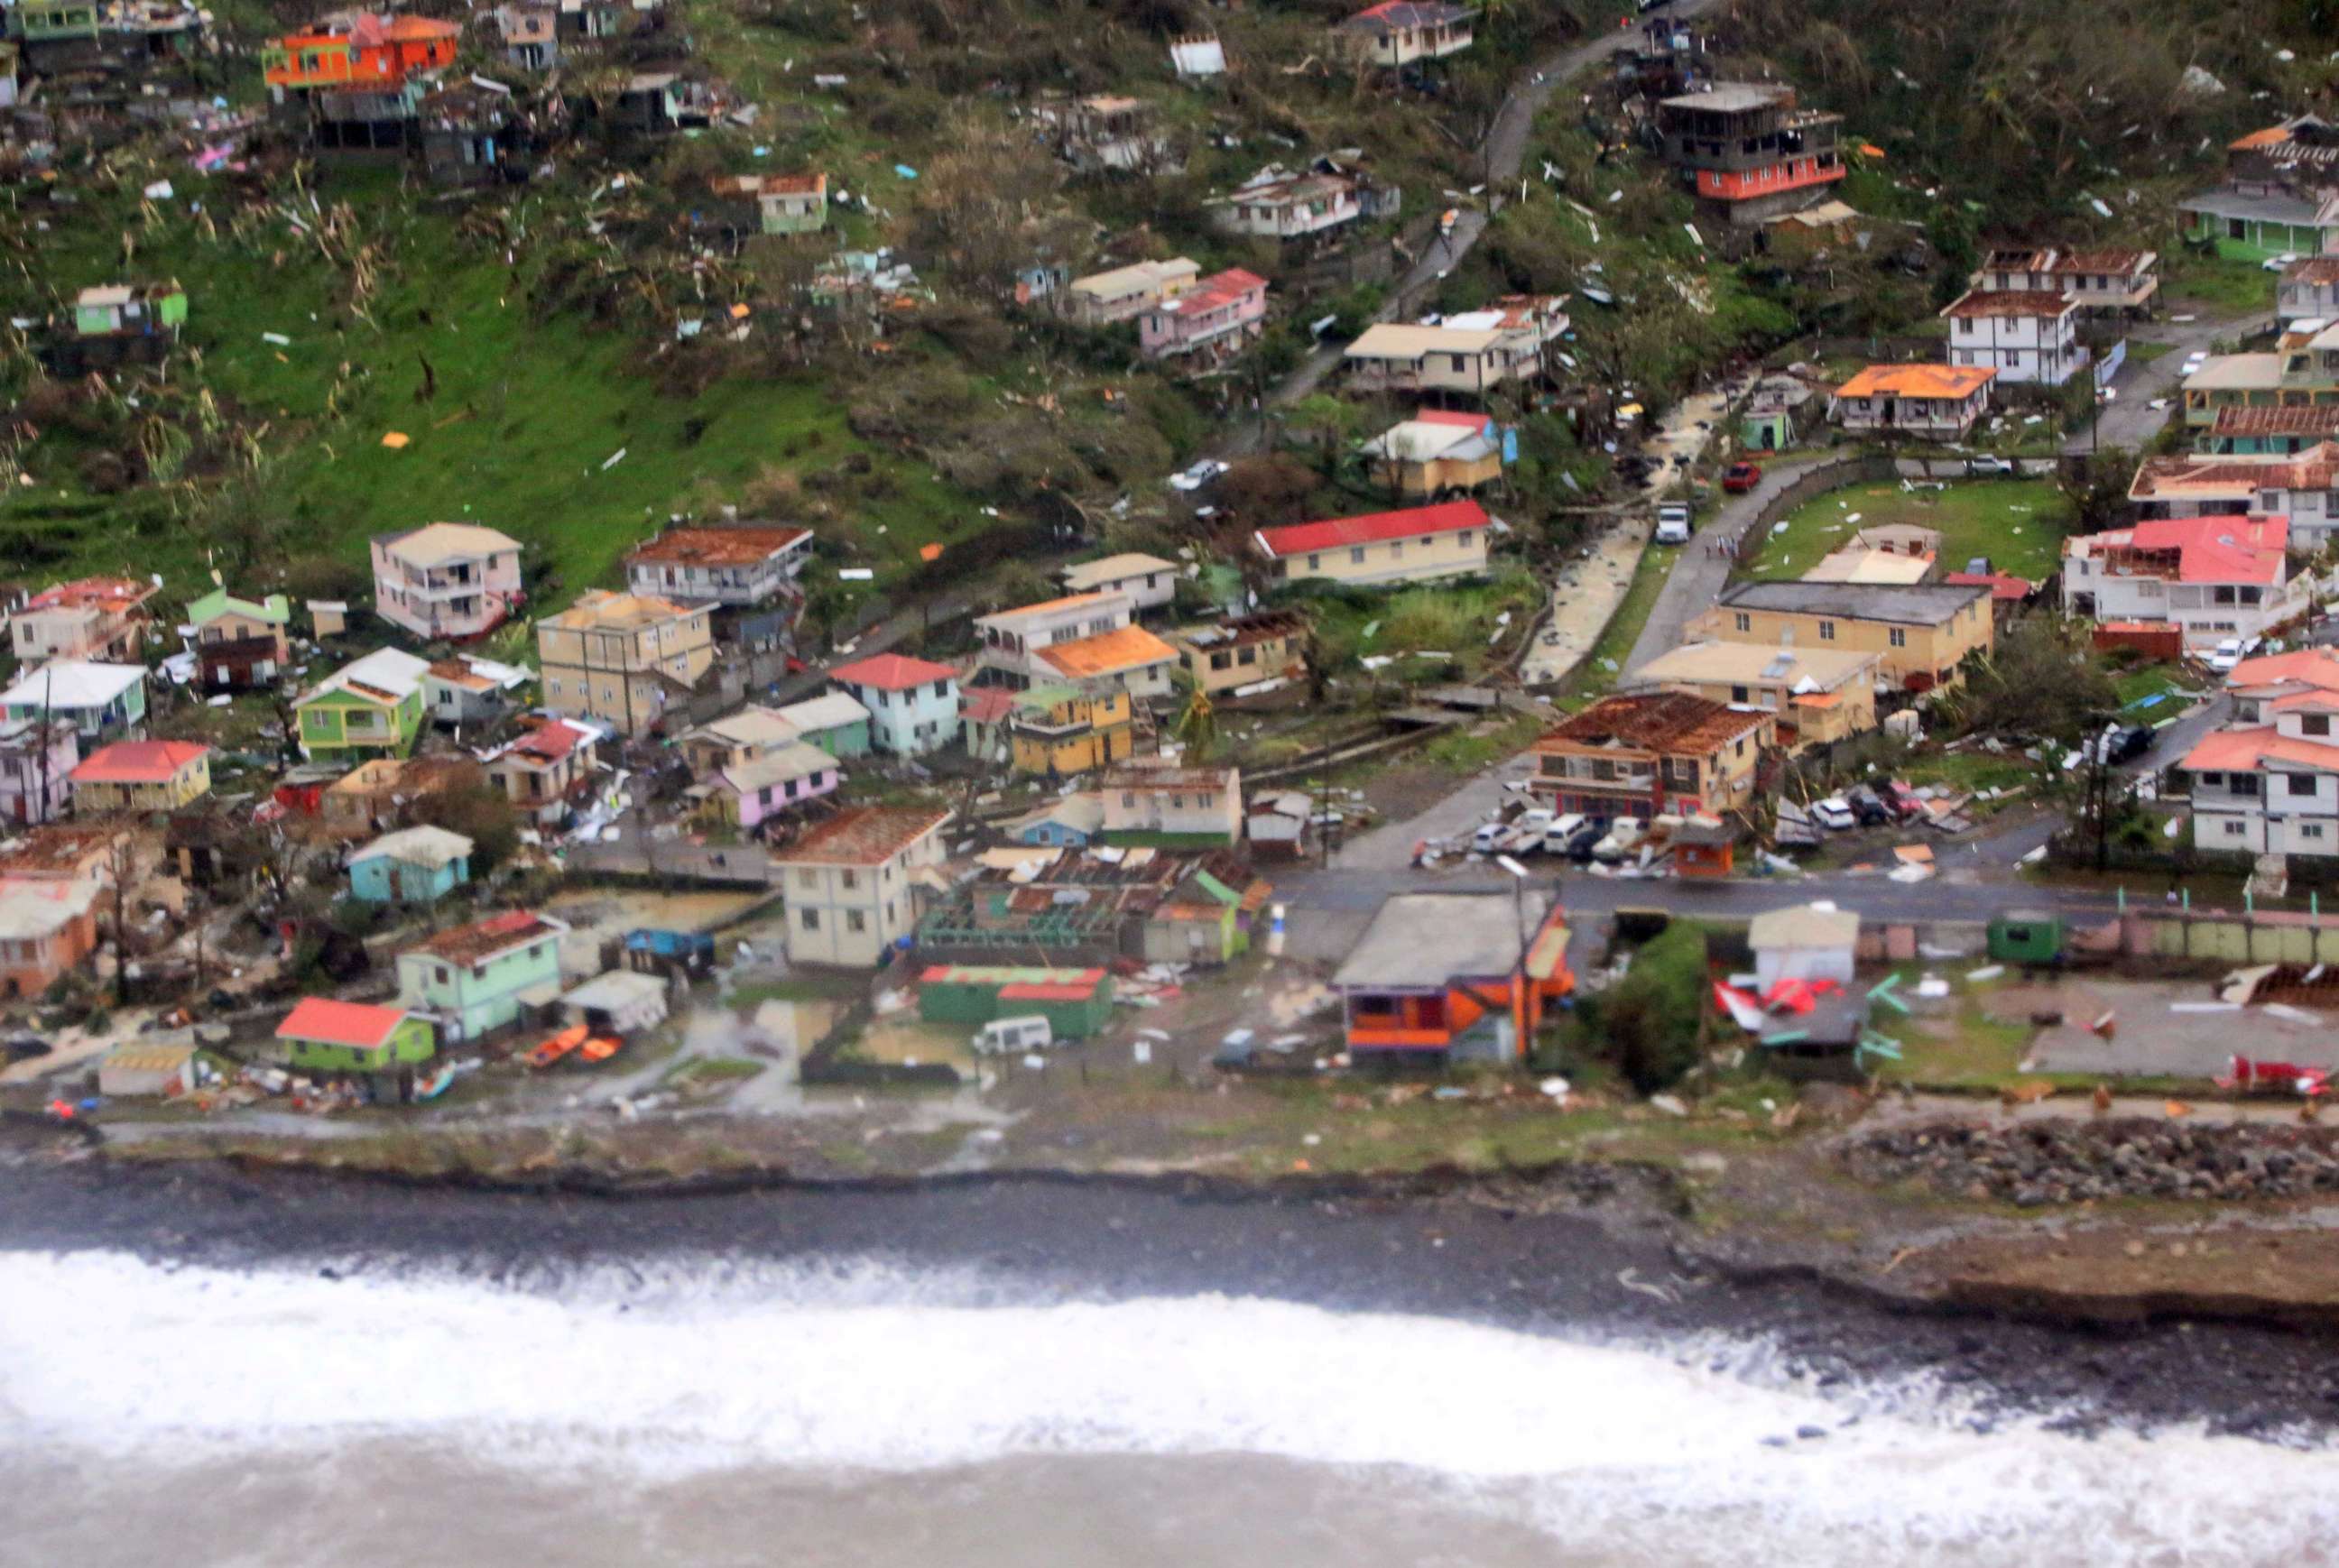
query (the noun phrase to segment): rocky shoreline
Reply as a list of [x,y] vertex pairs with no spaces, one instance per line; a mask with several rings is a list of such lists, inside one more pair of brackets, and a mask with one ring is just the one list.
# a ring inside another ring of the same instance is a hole
[[12,1149],[0,1247],[35,1250],[121,1249],[151,1258],[222,1267],[296,1267],[334,1271],[449,1269],[548,1288],[577,1268],[734,1259],[814,1263],[868,1257],[921,1268],[972,1269],[1011,1288],[1084,1299],[1216,1293],[1302,1300],[1340,1310],[1419,1312],[1545,1332],[1683,1344],[1708,1335],[1762,1338],[1821,1382],[1926,1375],[2003,1414],[2048,1414],[2072,1426],[2200,1421],[2220,1430],[2269,1435],[2339,1421],[2339,1376],[2322,1337],[2246,1322],[2140,1321],[2082,1311],[2077,1327],[2016,1303],[1905,1294],[1739,1245],[1723,1255],[1699,1247],[1679,1222],[1681,1195],[1667,1172],[1594,1165],[1533,1177],[1432,1173],[1398,1178],[1273,1182],[1033,1174],[814,1184],[764,1178],[699,1182],[691,1191],[600,1190],[548,1171],[528,1187],[349,1178],[216,1160],[115,1162],[49,1139]]
[[1852,1176],[1869,1181],[1925,1180],[1941,1192],[2032,1208],[2130,1198],[2235,1200],[2304,1198],[2339,1192],[2339,1133],[2316,1127],[2248,1123],[2196,1126],[2137,1119],[2040,1120],[2008,1126],[1942,1123],[1888,1129],[1854,1139],[1845,1149],[1842,1162]]

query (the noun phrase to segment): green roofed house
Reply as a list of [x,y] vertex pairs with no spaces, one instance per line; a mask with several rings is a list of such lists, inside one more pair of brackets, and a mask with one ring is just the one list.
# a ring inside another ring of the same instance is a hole
[[919,980],[919,1011],[924,1022],[962,1025],[971,1031],[997,1019],[1040,1015],[1049,1018],[1055,1039],[1084,1039],[1100,1032],[1111,1019],[1113,990],[1110,972],[1103,968],[1069,969],[1009,966],[934,965],[924,970]]
[[187,616],[199,664],[199,682],[206,688],[250,687],[270,684],[289,663],[290,604],[284,594],[271,595],[261,600],[242,599],[221,587],[190,603]]
[[310,997],[302,999],[280,1024],[275,1036],[285,1065],[293,1070],[322,1076],[365,1078],[378,1093],[410,1097],[413,1068],[429,1061],[435,1054],[435,1034],[429,1022],[400,1008]]
[[331,675],[296,702],[301,751],[311,761],[360,762],[374,758],[403,756],[410,748],[422,724],[425,711],[423,679],[429,667],[428,661],[396,649],[385,648],[361,657]]

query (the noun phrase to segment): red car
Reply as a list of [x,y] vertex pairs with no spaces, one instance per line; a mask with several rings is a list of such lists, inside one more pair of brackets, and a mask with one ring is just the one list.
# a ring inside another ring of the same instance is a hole
[[1762,481],[1762,470],[1759,465],[1749,462],[1740,462],[1731,466],[1726,471],[1722,481],[1724,491],[1732,494],[1742,494],[1752,491]]

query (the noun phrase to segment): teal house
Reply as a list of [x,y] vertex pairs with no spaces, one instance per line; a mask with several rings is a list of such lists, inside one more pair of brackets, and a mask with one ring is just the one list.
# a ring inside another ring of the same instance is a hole
[[389,1091],[403,1097],[411,1093],[413,1069],[429,1062],[435,1054],[435,1036],[429,1022],[399,1008],[312,997],[302,999],[277,1028],[276,1040],[281,1059],[291,1070],[326,1078],[355,1077],[368,1080],[379,1092]]
[[469,880],[468,860],[475,845],[468,836],[435,826],[420,825],[385,834],[354,853],[349,867],[352,897],[370,902],[430,904]]
[[871,714],[856,698],[841,692],[831,692],[774,710],[795,731],[796,737],[842,760],[866,755],[871,752]]
[[525,1008],[555,1001],[561,991],[558,941],[567,929],[562,922],[527,911],[506,912],[438,934],[398,956],[399,1005],[432,1021],[443,1040],[473,1040],[516,1023]]

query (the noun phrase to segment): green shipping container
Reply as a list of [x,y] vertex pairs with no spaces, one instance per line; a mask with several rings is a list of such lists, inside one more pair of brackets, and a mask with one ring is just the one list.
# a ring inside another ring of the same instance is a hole
[[923,1021],[962,1026],[971,1032],[994,1019],[1036,1015],[1046,1016],[1057,1039],[1084,1039],[1100,1032],[1110,1020],[1113,1004],[1110,972],[1100,968],[1077,970],[1027,966],[934,965],[924,971],[919,981],[919,1010]]
[[2060,917],[2048,912],[2015,911],[1996,917],[1988,925],[1988,952],[1992,961],[2028,964],[2051,963],[2061,954],[2064,942],[2064,928]]

